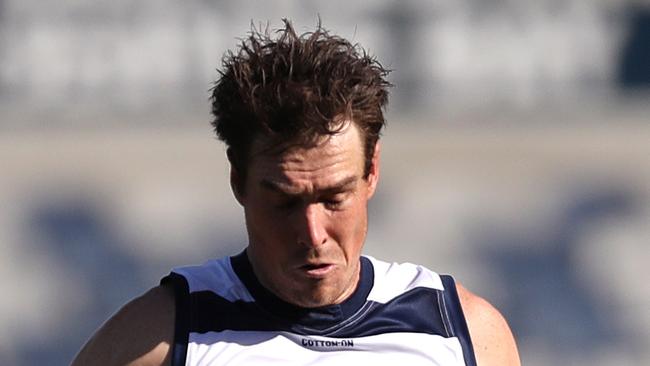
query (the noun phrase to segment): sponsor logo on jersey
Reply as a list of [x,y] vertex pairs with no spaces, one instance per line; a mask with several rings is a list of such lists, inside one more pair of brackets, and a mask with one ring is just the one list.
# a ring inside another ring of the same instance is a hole
[[354,341],[351,339],[333,339],[323,340],[307,338],[302,338],[301,342],[303,347],[314,348],[333,348],[350,347],[354,347]]

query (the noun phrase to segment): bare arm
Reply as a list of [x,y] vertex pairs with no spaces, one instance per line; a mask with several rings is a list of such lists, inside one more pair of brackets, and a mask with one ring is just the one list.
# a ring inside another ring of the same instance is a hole
[[515,340],[507,322],[497,309],[496,309],[484,299],[472,293],[459,284],[457,284],[457,289],[472,341],[478,366],[519,366],[521,365]]
[[73,362],[72,366],[96,365],[101,366],[116,366],[129,365],[138,366],[169,365],[171,358],[171,347],[173,343],[175,310],[174,295],[171,288],[158,286],[130,302],[123,307],[103,325],[96,332],[83,347]]

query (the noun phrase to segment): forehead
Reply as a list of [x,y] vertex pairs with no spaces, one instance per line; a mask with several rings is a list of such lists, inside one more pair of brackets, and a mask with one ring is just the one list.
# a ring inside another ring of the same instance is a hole
[[354,176],[361,176],[363,172],[364,152],[361,135],[355,124],[349,123],[339,133],[329,136],[324,136],[310,146],[292,146],[280,152],[270,152],[268,148],[268,140],[261,138],[254,141],[251,151],[251,159],[249,163],[249,176],[255,180],[265,180],[284,185],[298,185],[305,183],[316,186],[325,185]]

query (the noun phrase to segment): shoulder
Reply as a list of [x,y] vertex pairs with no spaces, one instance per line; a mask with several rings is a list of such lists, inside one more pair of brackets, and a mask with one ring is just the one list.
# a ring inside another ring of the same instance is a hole
[[456,285],[462,308],[465,316],[477,361],[478,366],[519,366],[520,362],[517,347],[513,335],[507,322],[500,312],[484,299],[476,295],[465,288],[461,284]]
[[171,346],[174,340],[175,299],[173,289],[167,286],[158,286],[126,304],[120,310],[101,326],[83,347],[73,362],[71,366],[92,365],[169,365],[171,357]]
[[428,288],[442,291],[443,287],[440,277],[435,273],[420,265],[409,263],[399,263],[382,261],[370,256],[364,255],[363,258],[367,259],[371,265],[371,270],[368,277],[373,277],[373,284],[367,299],[381,303],[385,303],[415,288]]

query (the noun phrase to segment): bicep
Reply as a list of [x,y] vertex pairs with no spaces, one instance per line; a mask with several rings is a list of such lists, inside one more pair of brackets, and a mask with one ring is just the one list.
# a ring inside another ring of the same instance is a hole
[[498,310],[485,300],[469,291],[460,285],[457,288],[470,334],[478,366],[520,366],[519,355],[514,337],[507,322]]
[[169,365],[171,344],[173,343],[174,327],[174,297],[172,289],[165,286],[158,286],[130,302],[123,307],[104,324],[97,331],[83,347],[73,362],[71,366],[94,365]]

